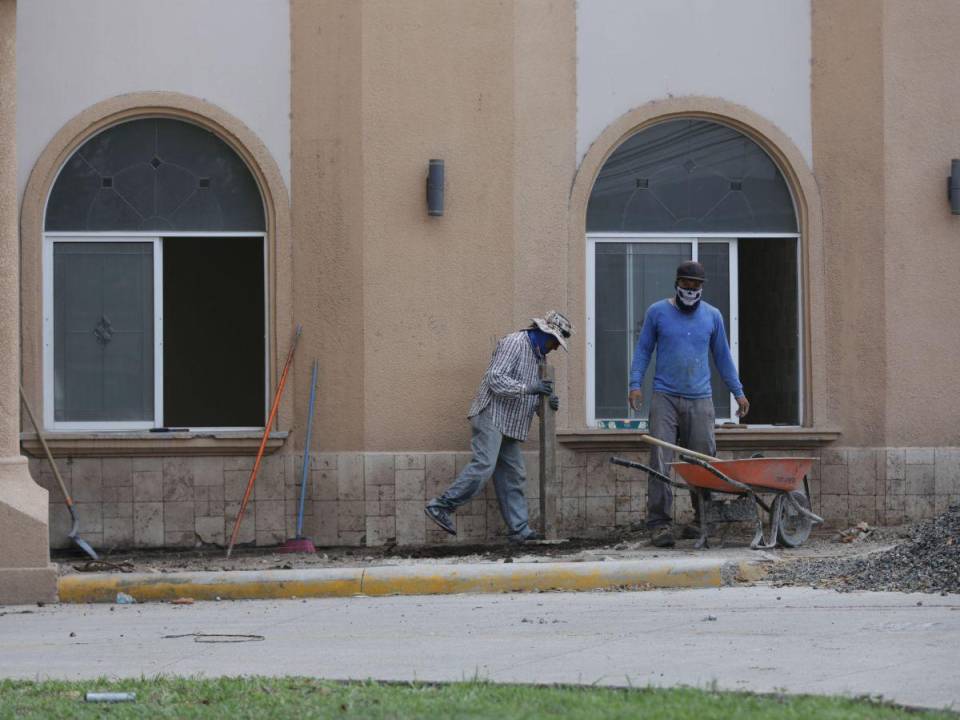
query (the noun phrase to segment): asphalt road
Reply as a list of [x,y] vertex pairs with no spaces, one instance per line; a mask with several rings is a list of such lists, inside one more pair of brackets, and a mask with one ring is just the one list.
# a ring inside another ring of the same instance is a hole
[[[170,675],[309,675],[327,678],[443,681],[479,678],[504,682],[716,686],[723,689],[882,696],[907,705],[960,708],[960,596],[912,595],[893,593],[840,593],[802,588],[736,587],[704,590],[512,594],[219,602],[177,606],[168,604],[12,606],[0,608],[0,677],[82,679],[86,678]],[[209,637],[163,637],[192,633],[258,635],[264,639]]]

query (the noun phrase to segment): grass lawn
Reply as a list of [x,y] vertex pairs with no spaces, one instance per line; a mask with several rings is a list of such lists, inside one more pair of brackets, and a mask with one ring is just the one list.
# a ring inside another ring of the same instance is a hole
[[[201,679],[167,678],[148,680],[61,682],[0,681],[0,719],[51,718],[224,718],[235,720],[246,718],[497,718],[659,718],[709,720],[715,718],[795,718],[883,720],[897,718],[920,720],[958,717],[950,713],[914,712],[868,701],[808,696],[764,696],[685,689],[657,690],[519,686],[473,682],[439,685],[416,684],[338,683],[307,678],[245,678]],[[137,701],[117,704],[85,703],[86,691],[135,692]]]

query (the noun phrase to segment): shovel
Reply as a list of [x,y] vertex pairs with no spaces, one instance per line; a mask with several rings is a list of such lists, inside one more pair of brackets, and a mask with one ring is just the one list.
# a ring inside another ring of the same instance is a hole
[[21,383],[20,388],[20,395],[32,423],[64,497],[65,502],[72,520],[72,526],[68,536],[75,544],[94,560],[99,560],[99,556],[89,544],[79,536],[79,520],[71,497],[60,474],[43,432],[34,415]]

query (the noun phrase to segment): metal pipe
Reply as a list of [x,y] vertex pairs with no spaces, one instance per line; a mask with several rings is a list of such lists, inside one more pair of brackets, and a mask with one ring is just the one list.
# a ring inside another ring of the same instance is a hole
[[296,533],[296,538],[300,540],[303,536],[303,522],[305,498],[309,469],[313,418],[314,414],[318,369],[318,361],[314,360],[312,368],[311,383],[308,416],[305,438],[305,443],[302,467],[301,483]]

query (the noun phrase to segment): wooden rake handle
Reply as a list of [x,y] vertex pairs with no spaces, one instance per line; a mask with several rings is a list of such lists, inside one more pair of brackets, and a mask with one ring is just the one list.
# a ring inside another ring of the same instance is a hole
[[719,458],[696,452],[668,442],[659,439],[647,434],[642,434],[638,437],[642,442],[672,450],[678,453],[702,460],[706,462],[720,462]]

